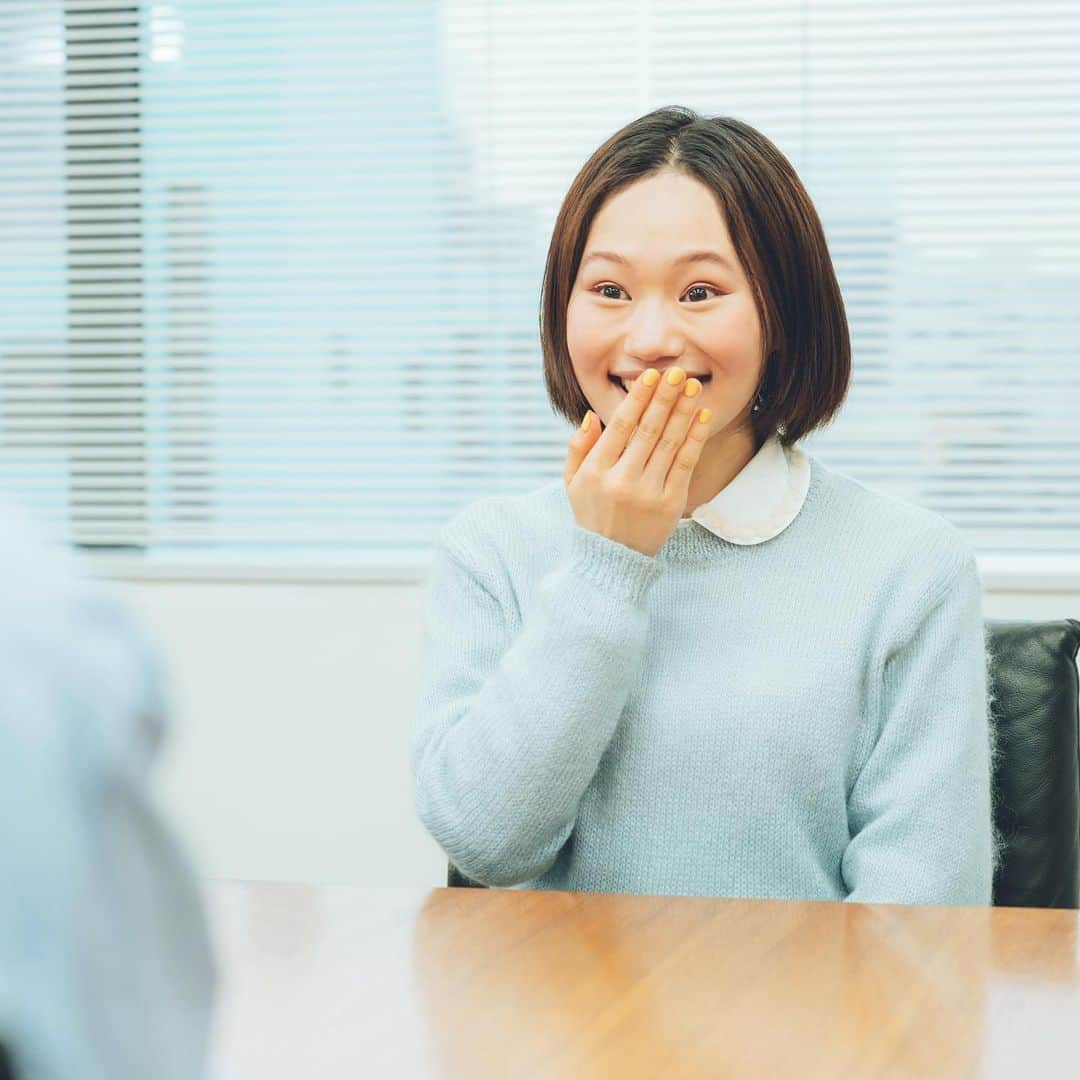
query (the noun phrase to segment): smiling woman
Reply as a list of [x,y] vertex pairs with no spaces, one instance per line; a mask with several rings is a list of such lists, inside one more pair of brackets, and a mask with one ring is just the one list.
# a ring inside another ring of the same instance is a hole
[[753,289],[741,267],[716,201],[707,186],[678,169],[664,168],[611,194],[591,222],[584,255],[567,305],[566,341],[575,379],[605,427],[633,381],[645,370],[679,368],[697,394],[696,404],[709,409],[708,437],[691,475],[684,516],[711,498],[735,476],[760,449],[765,437],[750,422],[751,403],[763,371],[763,333]]
[[577,427],[589,408],[606,424],[622,391],[610,387],[610,375],[636,377],[644,369],[677,366],[711,385],[703,395],[713,412],[710,437],[696,471],[703,496],[722,487],[774,433],[788,447],[831,420],[840,409],[851,379],[851,350],[844,305],[819,217],[797,174],[781,151],[759,131],[731,117],[702,117],[688,108],[670,107],[647,113],[608,138],[583,166],[569,188],[553,229],[542,289],[541,334],[547,390],[554,409]]
[[564,477],[530,492],[479,499],[454,516],[436,538],[430,584],[425,680],[412,750],[417,813],[455,866],[476,883],[532,889],[974,905],[989,904],[995,855],[990,788],[991,742],[979,575],[971,543],[937,513],[870,490],[794,445],[837,413],[848,389],[851,361],[846,315],[818,216],[787,158],[759,132],[738,121],[669,107],[642,116],[604,142],[575,177],[556,220],[545,271],[541,323],[546,385],[555,410],[577,426],[588,409],[601,419],[570,436]]
[[684,517],[725,489],[774,434],[787,447],[830,420],[844,400],[850,379],[850,342],[843,303],[818,215],[789,162],[772,143],[749,126],[729,118],[704,119],[685,109],[662,109],[638,119],[604,143],[584,165],[567,194],[553,232],[545,275],[541,321],[547,386],[554,409],[576,424],[588,408],[606,428],[633,380],[646,370],[682,369],[709,415],[705,443],[691,473]]

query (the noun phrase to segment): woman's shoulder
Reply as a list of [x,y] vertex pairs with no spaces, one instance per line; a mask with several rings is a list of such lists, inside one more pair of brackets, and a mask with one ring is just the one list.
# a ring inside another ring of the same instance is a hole
[[837,529],[866,550],[890,553],[902,561],[905,556],[924,558],[936,552],[944,561],[952,563],[974,558],[974,548],[967,534],[937,511],[917,501],[914,493],[907,495],[877,487],[871,480],[861,480],[837,467],[811,455],[812,474],[819,494],[818,503],[829,511],[822,516],[826,530]]
[[484,495],[467,502],[451,515],[438,532],[439,541],[453,550],[481,554],[496,549],[505,558],[557,539],[572,517],[562,478],[557,478],[522,492],[506,492]]

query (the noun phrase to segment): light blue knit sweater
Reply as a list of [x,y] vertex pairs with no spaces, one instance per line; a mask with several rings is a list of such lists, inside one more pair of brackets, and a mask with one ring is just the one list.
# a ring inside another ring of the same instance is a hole
[[938,514],[866,487],[808,455],[811,468],[805,503],[789,527],[765,543],[740,547],[691,520],[680,525],[654,558],[576,525],[561,478],[524,495],[482,497],[455,515],[438,534],[429,581],[424,676],[412,743],[416,809],[430,833],[463,873],[485,884],[535,889],[883,902],[988,905],[999,844],[992,826],[990,769],[995,748],[979,572],[968,539]]

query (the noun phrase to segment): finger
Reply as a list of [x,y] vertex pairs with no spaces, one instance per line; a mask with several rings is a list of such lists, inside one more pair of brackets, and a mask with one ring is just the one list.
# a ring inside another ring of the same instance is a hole
[[653,399],[648,405],[624,454],[621,463],[633,475],[639,475],[644,472],[646,464],[663,435],[673,408],[683,393],[685,370],[677,366],[670,369],[658,384]]
[[662,490],[676,455],[682,447],[693,422],[696,418],[702,385],[698,379],[690,378],[680,387],[673,407],[668,417],[666,426],[643,469],[643,477],[657,491]]
[[709,436],[709,422],[712,411],[706,408],[700,411],[690,425],[686,439],[674,458],[664,486],[664,496],[686,501],[691,477],[700,458],[703,447]]
[[564,470],[564,485],[568,485],[599,436],[600,426],[599,418],[591,410],[587,410],[583,422],[569,440],[567,458]]
[[620,403],[592,451],[597,467],[604,472],[609,469],[621,458],[635,429],[653,398],[655,389],[662,382],[656,369],[650,369],[641,375],[632,383],[626,396]]

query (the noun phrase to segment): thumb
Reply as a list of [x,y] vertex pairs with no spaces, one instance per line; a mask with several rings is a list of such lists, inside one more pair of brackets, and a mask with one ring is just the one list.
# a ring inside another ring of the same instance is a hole
[[575,432],[569,441],[567,458],[564,473],[564,484],[568,485],[588,453],[599,437],[601,426],[599,419],[592,410],[587,410],[583,423]]

